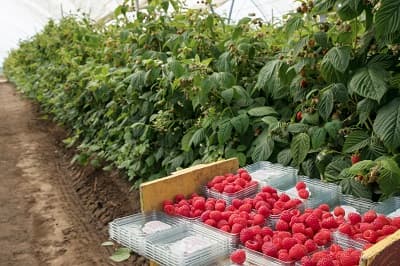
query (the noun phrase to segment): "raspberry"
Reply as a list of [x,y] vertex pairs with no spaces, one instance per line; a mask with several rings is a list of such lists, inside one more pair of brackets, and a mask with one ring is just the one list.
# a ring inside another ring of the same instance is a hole
[[318,248],[316,244],[313,240],[309,239],[305,241],[304,245],[307,249],[307,250],[309,253],[314,251],[318,249],[316,248]]
[[289,224],[287,222],[280,219],[280,221],[279,219],[275,226],[276,230],[281,231],[288,231],[289,229]]
[[217,224],[217,228],[221,228],[222,226],[229,225],[229,224],[226,220],[222,219],[218,221]]
[[276,193],[277,191],[276,189],[270,186],[266,186],[262,188],[262,192],[267,192],[273,194],[271,193]]
[[247,242],[248,240],[252,240],[255,234],[252,232],[254,231],[249,228],[244,228],[240,233],[239,239],[240,237],[240,242],[244,243],[243,244]]
[[323,219],[324,219],[332,217],[333,219],[333,215],[329,212],[323,212],[322,216],[320,217]]
[[219,228],[221,231],[222,231],[230,233],[231,229],[230,225],[224,225]]
[[328,238],[327,235],[325,233],[320,231],[321,232],[319,232],[315,234],[313,239],[316,244],[320,246],[326,245],[330,240],[330,235]]
[[262,215],[267,218],[269,217],[271,212],[269,208],[265,206],[262,206],[257,209],[257,213]]
[[314,232],[318,231],[320,228],[319,220],[317,216],[313,214],[311,214],[305,219],[305,223],[307,226],[312,228]]
[[286,210],[282,212],[280,218],[282,220],[289,223],[290,222],[293,215],[292,215],[290,211]]
[[304,245],[300,244],[295,244],[289,251],[289,255],[291,259],[295,260],[299,260],[300,259],[307,254],[307,249]]
[[210,226],[215,227],[216,227],[217,224],[215,220],[213,219],[207,219],[204,223]]
[[353,213],[349,213],[348,215],[348,219],[352,225],[354,225],[361,222],[362,218],[361,218],[360,214],[352,212]]
[[334,211],[334,215],[337,216],[343,215],[344,217],[345,213],[345,210],[341,207],[335,207],[333,213]]
[[185,196],[182,194],[177,194],[174,198],[175,203],[179,203],[180,201],[185,199]]
[[318,218],[321,218],[323,213],[322,209],[318,208],[316,210],[315,208],[312,212],[312,214],[316,215]]
[[226,206],[225,207],[225,203],[219,202],[217,202],[214,207],[216,211],[220,211],[220,212],[224,211]]
[[237,217],[233,219],[233,223],[241,224],[243,227],[247,227],[247,218],[245,218],[238,216],[240,217]]
[[248,203],[246,203],[242,204],[239,208],[239,211],[245,211],[249,213],[251,212],[252,208],[252,204]]
[[308,227],[306,228],[305,229],[305,234],[308,238],[312,239],[314,235],[314,230],[313,232],[312,228]]
[[272,243],[270,242],[266,242],[262,245],[262,249],[261,247],[263,254],[264,254],[268,256],[274,257],[276,258],[278,254],[278,250],[276,246]]
[[351,236],[352,234],[352,229],[351,225],[350,225],[346,223],[344,224],[339,225],[338,229],[340,233],[341,232],[343,234]]
[[363,232],[363,238],[369,242],[372,243],[376,243],[378,236],[376,232],[372,230],[365,230],[367,231]]
[[222,215],[220,211],[211,211],[209,215],[211,219],[215,220],[217,223],[220,219],[221,221]]
[[173,205],[174,204],[172,200],[164,200],[163,203],[163,207],[165,207],[167,205]]
[[329,248],[330,253],[333,254],[331,253],[335,254],[342,251],[343,250],[342,247],[337,244],[332,244]]
[[292,237],[287,237],[289,238],[284,238],[281,243],[282,247],[287,250],[291,250],[289,249],[295,245],[295,244],[299,244],[298,243],[296,239]]
[[292,232],[293,233],[305,233],[305,225],[302,223],[295,223],[291,226]]
[[316,262],[315,264],[310,257],[306,256],[304,256],[301,260],[301,266],[316,266]]
[[192,218],[196,218],[200,217],[203,212],[203,211],[198,209],[194,209],[192,213],[191,212],[191,216]]
[[[278,259],[282,261],[287,262],[291,261],[291,259],[287,251],[283,251],[285,252],[279,252],[278,255]],[[282,251],[284,250],[279,250]]]
[[389,225],[384,225],[382,229],[384,235],[389,235],[397,231],[397,228],[395,226]]
[[304,199],[308,199],[309,198],[309,194],[308,190],[304,189],[300,189],[299,191],[298,189],[298,194],[300,198]]
[[232,204],[237,210],[243,203],[241,199],[239,199],[235,198],[235,199],[232,200]]
[[329,252],[325,251],[319,251],[312,254],[312,260],[315,264],[316,263],[323,258],[324,258],[328,256],[329,256]]
[[289,201],[290,199],[290,198],[287,194],[283,193],[281,195],[280,193],[279,199],[280,201],[285,202]]
[[255,214],[253,220],[253,225],[263,225],[265,223],[265,219],[263,215],[259,214]]
[[330,218],[327,218],[323,220],[322,219],[321,227],[324,228],[329,229],[333,228],[337,228],[338,226],[335,219],[332,217],[328,217]]
[[165,205],[164,208],[164,212],[169,215],[174,215],[175,213],[175,207],[172,205]]
[[241,178],[247,181],[251,181],[251,177],[247,172],[244,172],[240,173],[240,178]]
[[186,205],[184,205],[179,207],[178,208],[178,214],[186,217],[190,217],[190,207]]
[[317,266],[335,266],[332,259],[328,258],[324,258],[320,259],[317,263]]
[[236,191],[235,187],[236,186],[232,185],[229,184],[225,186],[223,190],[224,193],[235,193]]
[[360,258],[360,256],[356,257],[353,257],[351,252],[346,251],[344,252],[339,253],[337,257],[339,261],[342,266],[349,266],[358,265],[358,262]]
[[239,264],[239,265],[244,263],[246,260],[246,254],[244,250],[240,249],[231,253],[230,258],[233,263]]
[[321,204],[318,208],[322,210],[323,211],[329,212],[330,210],[330,208],[328,204]]
[[245,242],[245,246],[250,249],[257,251],[260,251],[261,247],[261,245],[258,241],[252,240],[248,240]]
[[225,181],[225,176],[215,176],[212,180],[212,181],[214,184],[219,183],[221,183],[224,179]]
[[263,234],[262,233],[262,229],[259,225],[255,225],[248,228],[253,232],[254,235],[260,234],[259,235]]
[[366,230],[370,230],[370,229],[372,230],[374,228],[372,224],[368,223],[360,223],[359,226],[359,228],[361,232],[365,232]]
[[204,210],[205,208],[205,200],[197,199],[193,201],[192,206],[196,209],[200,210]]
[[306,184],[302,181],[298,181],[300,182],[297,182],[296,186],[295,186],[297,190],[305,189],[306,188]]
[[377,219],[376,219],[370,224],[372,225],[374,230],[376,231],[380,229],[383,229],[381,228],[385,225],[382,223],[383,222]]
[[378,215],[376,219],[377,220],[379,220],[383,225],[387,225],[391,224],[391,218],[387,217],[383,215]]
[[216,191],[220,193],[222,193],[224,190],[224,185],[221,183],[216,183],[216,185],[215,183],[211,189]]
[[233,234],[237,234],[241,232],[241,230],[245,227],[241,224],[235,223],[232,225],[231,232]]
[[268,235],[272,237],[273,235],[273,230],[272,232],[271,228],[265,226],[265,228],[264,226],[261,230],[261,235],[264,236]]
[[363,222],[370,223],[374,221],[377,216],[376,212],[374,210],[370,210],[365,213],[364,212],[363,218]]
[[392,219],[391,225],[392,225],[398,228],[399,230],[400,228],[400,217],[396,217]]
[[289,237],[293,236],[292,235],[290,232],[286,231],[276,231],[276,235],[280,238],[283,239]]
[[302,233],[294,233],[293,236],[299,243],[303,243],[307,240],[307,236]]

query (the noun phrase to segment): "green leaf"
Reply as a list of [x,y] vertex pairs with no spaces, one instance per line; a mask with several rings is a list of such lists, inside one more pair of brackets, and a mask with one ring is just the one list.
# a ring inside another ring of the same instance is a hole
[[127,248],[118,248],[114,253],[113,255],[109,257],[112,261],[117,262],[121,262],[126,260],[129,259],[130,255],[130,250]]
[[343,46],[339,47],[332,47],[323,58],[323,62],[325,61],[330,63],[336,70],[342,73],[344,73],[346,70],[349,64],[351,57],[351,47],[347,46]]
[[386,81],[388,76],[388,72],[382,68],[375,65],[368,65],[370,66],[363,67],[357,70],[351,79],[349,83],[349,88],[350,92],[355,93],[359,95],[379,102],[382,98],[388,89],[387,83]]
[[358,151],[367,146],[370,142],[370,136],[367,131],[359,130],[355,130],[348,135],[345,140],[342,151],[346,153],[352,153]]
[[232,62],[231,64],[232,59],[229,52],[225,52],[221,54],[216,63],[216,68],[217,66],[218,71],[223,72],[232,72]]
[[362,0],[339,0],[337,3],[338,9],[337,7],[337,12],[341,19],[344,20],[350,20],[359,16],[363,10]]
[[325,144],[326,140],[327,131],[323,128],[317,127],[313,127],[310,133],[311,137],[311,145],[313,149],[317,149],[321,147]]
[[265,116],[267,117],[263,117],[261,120],[268,125],[268,130],[272,130],[278,127],[279,126],[279,122],[278,119],[272,116]]
[[318,104],[318,109],[319,113],[321,116],[325,121],[328,120],[333,110],[334,104],[334,96],[332,90],[329,89],[322,94],[320,100]]
[[211,82],[215,85],[219,86],[221,88],[230,88],[235,85],[236,81],[235,77],[229,72],[214,72],[209,78]]
[[285,149],[281,151],[280,151],[277,156],[277,162],[285,166],[289,165],[292,159],[291,150],[289,149]]
[[340,174],[345,177],[347,178],[343,178],[341,182],[340,181],[340,185],[342,188],[342,192],[345,194],[350,194],[359,197],[364,198],[371,199],[372,195],[372,193],[370,189],[359,182],[357,182],[352,174],[348,173],[347,168],[346,170],[345,168],[344,173]]
[[310,137],[305,133],[300,133],[295,136],[294,137],[291,144],[291,152],[294,162],[296,165],[300,165],[304,160],[306,158],[307,154],[310,149]]
[[190,141],[190,145],[192,145],[192,144],[196,146],[202,142],[206,137],[206,133],[205,128],[198,128],[194,133]]
[[269,115],[277,116],[278,114],[274,109],[274,108],[267,106],[263,106],[259,107],[255,107],[249,110],[248,113],[251,116],[259,117],[264,116],[271,116]]
[[338,102],[344,102],[348,100],[348,91],[344,84],[340,83],[334,83],[333,85],[332,83],[330,87],[334,95],[335,100]]
[[146,76],[146,72],[142,70],[135,72],[132,76],[130,86],[131,90],[142,90],[142,89],[145,85]]
[[321,61],[321,73],[323,78],[328,82],[334,83],[337,82],[344,82],[342,81],[346,79],[346,76],[341,72],[335,69],[335,68],[329,61],[324,58],[325,59]]
[[327,132],[331,138],[336,139],[337,139],[338,135],[338,131],[340,130],[342,126],[342,122],[338,120],[335,120],[325,123],[324,128]]
[[350,167],[349,172],[350,173],[354,175],[361,175],[363,176],[368,174],[372,167],[376,166],[376,162],[369,160],[363,160],[355,164]]
[[223,90],[221,93],[221,95],[225,102],[229,105],[231,102],[233,98],[234,94],[234,89],[232,88],[228,88],[230,89]]
[[252,160],[255,162],[268,160],[272,153],[274,148],[274,142],[270,136],[263,134],[257,138],[261,138],[255,148],[252,154]]
[[328,36],[326,32],[320,31],[315,33],[314,32],[314,37],[316,41],[317,44],[322,47],[328,47],[329,45]]
[[270,82],[277,77],[279,73],[279,71],[284,61],[280,60],[271,60],[273,61],[268,61],[265,65],[260,71],[259,73],[257,82],[255,86],[257,88],[265,88],[272,83]]
[[379,170],[378,180],[377,181],[380,186],[380,188],[384,194],[389,196],[394,193],[399,191],[400,187],[400,169],[396,162],[393,158],[388,158],[383,160],[379,161],[379,165],[382,167]]
[[375,15],[375,26],[376,32],[379,38],[386,38],[391,35],[398,32],[400,29],[400,0],[380,0],[380,6]]
[[378,110],[376,119],[375,119],[373,127],[374,131],[383,142],[386,147],[390,150],[393,151],[399,147],[400,147],[400,98],[396,98],[390,102],[382,107]]
[[378,105],[377,101],[371,99],[365,98],[357,103],[357,112],[359,115],[359,119],[360,123],[365,123],[369,116],[371,112],[375,111],[378,106]]
[[314,5],[314,11],[319,14],[324,13],[328,11],[334,7],[336,0],[315,0]]
[[308,128],[309,130],[309,125],[301,123],[292,123],[294,124],[289,124],[287,130],[289,131],[287,132],[294,133],[298,133],[307,132]]
[[294,37],[294,32],[304,26],[304,22],[303,17],[297,14],[291,17],[286,21],[285,28],[286,37],[289,38],[289,39]]
[[224,145],[225,145],[227,141],[231,138],[232,128],[233,128],[231,123],[228,121],[229,122],[225,122],[219,125],[218,136],[218,140],[219,144]]
[[247,114],[242,114],[240,115],[235,117],[230,120],[231,123],[237,132],[241,135],[243,135],[247,130],[249,126],[249,118]]
[[351,166],[351,162],[349,159],[342,156],[338,156],[340,157],[335,157],[334,160],[327,165],[324,172],[324,180],[330,182],[335,182],[335,183],[339,182],[342,178],[340,174],[342,170]]
[[182,138],[181,143],[181,149],[186,152],[188,152],[190,149],[192,141],[191,142],[194,132],[193,130],[189,130]]

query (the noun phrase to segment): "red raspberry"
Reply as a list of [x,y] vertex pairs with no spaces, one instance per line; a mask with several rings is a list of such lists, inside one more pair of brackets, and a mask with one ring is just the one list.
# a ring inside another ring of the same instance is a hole
[[261,249],[261,243],[255,240],[247,240],[244,245],[248,248],[256,251],[260,251]]
[[266,218],[268,218],[269,217],[271,212],[269,208],[265,206],[262,206],[257,209],[257,213],[262,215]]
[[235,223],[232,225],[231,232],[233,234],[237,234],[241,232],[241,230],[245,227],[241,224]]
[[321,218],[323,213],[322,209],[318,208],[316,210],[315,208],[312,212],[312,214],[316,215],[318,218]]
[[260,235],[262,234],[262,230],[261,226],[257,225],[255,225],[248,228],[253,232],[254,236],[255,235],[259,234]]
[[354,225],[360,223],[362,219],[360,214],[356,213],[352,212],[354,213],[349,213],[348,215],[348,219],[352,225]]
[[304,256],[307,254],[307,249],[304,245],[300,244],[295,244],[289,251],[289,255],[291,259],[295,260],[299,260]]
[[286,210],[284,211],[282,211],[280,218],[282,220],[289,223],[290,222],[293,215],[292,215],[290,211]]
[[302,223],[295,223],[291,226],[292,232],[293,233],[305,233],[305,225]]
[[332,259],[328,258],[324,258],[320,259],[317,263],[317,266],[335,266],[335,264],[334,264]]
[[320,217],[323,219],[330,218],[331,217],[335,218],[334,217],[330,212],[323,212],[322,216]]
[[323,211],[329,212],[330,210],[330,208],[328,204],[321,204],[318,208],[322,210]]
[[360,223],[359,226],[359,228],[361,232],[365,232],[367,230],[373,230],[374,228],[374,226],[372,224],[368,223]]
[[340,263],[340,265],[345,266],[349,266],[358,265],[359,263],[360,256],[356,257],[356,256],[353,257],[351,252],[345,251],[344,252],[340,252],[337,257]]
[[287,237],[282,240],[281,245],[284,249],[288,250],[296,244],[298,244],[297,240],[295,238],[291,237]]
[[330,238],[328,240],[326,236],[323,231],[322,233],[321,231],[315,234],[313,239],[316,244],[320,246],[326,245],[329,242]]
[[237,210],[243,203],[241,199],[236,199],[236,198],[232,200],[232,204]]
[[346,223],[344,224],[339,225],[338,229],[340,233],[341,232],[343,234],[351,236],[353,233],[352,234],[352,229],[351,225],[350,225]]
[[300,189],[299,191],[298,189],[298,194],[300,198],[304,199],[308,199],[309,197],[309,191],[305,189]]
[[333,254],[331,253],[335,254],[342,251],[343,250],[342,247],[337,244],[332,244],[329,248],[330,253]]
[[252,240],[255,234],[253,232],[250,228],[244,228],[240,231],[240,235],[239,237],[242,244],[243,242],[243,244],[249,240]]
[[289,224],[287,222],[280,219],[279,219],[276,224],[275,226],[276,230],[281,231],[288,231],[289,229]]
[[226,206],[225,207],[225,203],[219,202],[218,201],[215,205],[215,207],[214,207],[216,211],[224,212],[222,211],[224,211]]
[[255,214],[253,220],[253,225],[261,225],[265,224],[265,219],[263,215],[259,214]]
[[296,186],[295,186],[297,190],[305,189],[306,187],[306,186],[305,182],[301,181],[297,182]]
[[190,207],[188,205],[184,205],[179,207],[178,208],[178,214],[186,217],[190,217]]
[[193,201],[192,206],[196,209],[200,210],[204,210],[205,208],[205,200],[197,199]]
[[307,240],[307,236],[305,234],[301,233],[294,233],[293,236],[299,243],[303,243]]
[[173,205],[174,204],[172,200],[164,200],[163,203],[163,207],[165,207],[167,205]]
[[307,250],[309,253],[314,251],[318,249],[318,248],[316,244],[313,240],[309,239],[307,240],[306,240],[304,244],[307,249]]
[[246,260],[246,254],[244,250],[240,249],[231,253],[230,258],[232,262],[240,265],[244,263]]
[[384,235],[389,235],[397,231],[397,228],[395,226],[391,225],[384,225],[382,229]]
[[321,223],[321,227],[324,228],[328,229],[337,228],[338,226],[338,224],[337,224],[335,219],[332,217],[331,217],[324,219]]
[[276,193],[277,191],[276,189],[270,186],[265,186],[262,188],[262,192],[267,192],[273,194],[271,193]]
[[201,221],[203,221],[203,222],[210,218],[209,215],[211,211],[210,210],[206,210],[206,211],[202,213],[200,217]]
[[222,215],[220,211],[211,211],[209,215],[211,219],[215,220],[217,222],[222,219]]
[[305,229],[305,234],[308,238],[312,239],[314,235],[314,230],[313,232],[312,228],[308,227],[306,228]]
[[213,219],[207,219],[204,223],[210,226],[215,227],[216,227],[217,224],[215,220]]
[[304,256],[301,260],[301,266],[316,266],[316,262],[315,264],[310,257],[306,256]]
[[179,203],[180,201],[185,199],[185,196],[182,194],[177,194],[174,198],[175,203]]
[[291,260],[291,259],[287,251],[281,250],[280,251],[278,254],[278,259],[285,262],[290,262]]
[[370,223],[374,221],[377,216],[376,212],[374,210],[370,210],[365,213],[364,212],[363,218],[363,222]]
[[261,235],[263,236],[270,235],[268,236],[273,236],[273,230],[272,232],[271,228],[265,226],[265,228],[264,226],[261,230]]
[[211,189],[216,191],[220,193],[222,193],[224,190],[224,185],[221,183],[216,183],[216,185],[215,183]]
[[363,238],[369,242],[372,243],[376,243],[378,236],[376,232],[372,230],[365,230],[367,231],[363,232]]
[[384,225],[381,220],[376,219],[370,224],[372,225],[374,230],[376,231],[380,229],[382,229],[382,228]]
[[345,214],[345,210],[341,207],[335,207],[333,213],[334,211],[334,215],[337,216],[342,216],[340,215],[344,216]]
[[269,242],[265,242],[262,246],[262,251],[265,255],[277,258],[278,253],[278,249],[277,248],[273,243]]
[[194,209],[192,213],[191,212],[191,217],[194,218],[200,217],[203,212],[202,210]]
[[387,225],[391,224],[391,220],[392,222],[391,218],[387,217],[383,215],[378,215],[376,219],[377,220],[379,220],[383,225]]
[[314,232],[318,231],[320,228],[319,219],[316,215],[312,214],[311,214],[305,219],[305,223],[307,226],[312,228]]
[[225,225],[219,228],[221,231],[222,231],[230,233],[231,232],[231,228],[230,225]]
[[315,264],[323,258],[327,257],[328,255],[329,257],[329,252],[325,251],[319,251],[312,254],[312,260]]
[[251,177],[247,172],[244,172],[240,173],[240,178],[241,178],[247,181],[251,181]]
[[169,215],[174,215],[175,213],[175,207],[172,205],[165,205],[164,208],[164,212]]
[[227,184],[224,188],[223,191],[225,193],[233,193],[237,192],[234,185]]
[[249,213],[251,212],[252,208],[252,204],[248,203],[246,203],[242,204],[239,208],[239,211],[245,211]]
[[279,200],[283,202],[286,202],[290,200],[290,198],[287,194],[283,193],[281,193],[279,197]]
[[400,228],[400,217],[396,217],[392,219],[391,224],[392,225],[398,228],[399,230]]
[[215,176],[212,180],[212,181],[214,184],[219,183],[221,183],[224,179],[225,181],[225,176]]
[[221,228],[222,226],[229,225],[228,221],[227,221],[223,219],[222,219],[218,221],[217,224],[217,228]]

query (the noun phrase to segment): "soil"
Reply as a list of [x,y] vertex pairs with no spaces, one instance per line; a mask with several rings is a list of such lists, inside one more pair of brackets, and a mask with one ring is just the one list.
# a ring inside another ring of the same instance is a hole
[[[38,106],[17,93],[14,86],[9,83],[1,82],[0,89],[0,265],[41,265],[117,265],[109,259],[115,247],[102,247],[101,243],[108,240],[107,225],[113,219],[131,214],[139,210],[139,196],[136,190],[130,191],[130,184],[117,172],[106,172],[88,167],[83,167],[69,164],[73,155],[73,150],[65,150],[61,140],[67,137],[66,131],[49,120],[43,119],[44,115],[40,113]],[[126,262],[118,265],[145,265],[149,263],[142,257],[134,255]]]

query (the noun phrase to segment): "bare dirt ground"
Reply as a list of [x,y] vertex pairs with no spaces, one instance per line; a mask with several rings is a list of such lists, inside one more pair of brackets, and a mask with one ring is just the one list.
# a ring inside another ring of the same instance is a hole
[[[129,192],[129,185],[116,173],[105,172],[88,167],[84,168],[70,165],[71,154],[62,147],[61,140],[67,133],[51,122],[42,120],[37,106],[16,93],[15,88],[10,83],[0,83],[0,265],[27,265],[32,266],[41,265],[115,265],[107,258],[112,252],[112,248],[101,247],[101,243],[107,240],[107,223],[114,218],[130,214],[138,210],[139,203],[137,191]],[[137,265],[148,264],[143,258],[134,255],[126,265]]]

